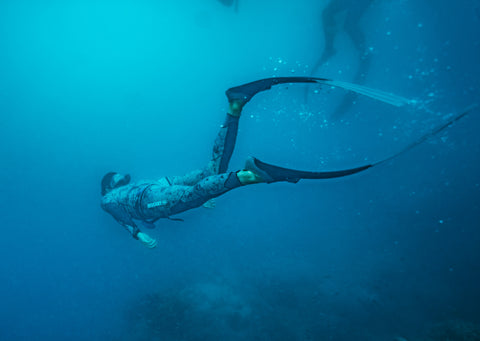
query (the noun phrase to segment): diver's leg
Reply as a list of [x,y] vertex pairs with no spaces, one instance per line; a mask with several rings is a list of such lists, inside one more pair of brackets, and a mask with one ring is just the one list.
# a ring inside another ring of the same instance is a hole
[[192,186],[209,176],[226,172],[230,160],[235,146],[241,109],[237,110],[238,115],[227,114],[224,124],[220,128],[215,140],[211,160],[203,168],[192,171],[183,176],[169,177],[168,181],[170,185],[183,185]]
[[[248,158],[244,170],[239,171],[214,175],[204,178],[193,186],[185,186],[181,188],[181,193],[176,192],[177,199],[169,201],[177,202],[169,209],[168,215],[173,215],[198,207],[215,198],[229,191],[242,186],[260,183],[285,182],[290,182],[295,183],[302,179],[324,179],[341,177],[357,173],[373,166],[368,165],[351,169],[327,172],[314,172],[302,171],[284,168],[268,164],[254,158]],[[171,192],[174,189],[168,188]]]
[[282,181],[295,183],[302,179],[325,179],[342,177],[360,172],[374,166],[372,165],[367,165],[350,169],[322,172],[314,172],[297,170],[285,168],[269,164],[252,157],[247,159],[244,169],[239,171],[220,174],[207,177],[185,191],[181,198],[183,202],[197,203],[196,207],[209,200],[240,186],[258,183],[269,183]]
[[228,191],[241,186],[242,184],[236,174],[236,172],[230,172],[208,176],[191,185],[182,185],[160,186],[156,185],[148,187],[142,196],[139,213],[144,219],[149,220],[168,217],[185,211],[203,205],[210,200]]
[[215,140],[212,154],[212,158],[208,167],[211,171],[212,175],[217,174],[225,173],[227,171],[229,162],[233,153],[236,141],[238,131],[238,127],[240,115],[234,116],[230,114],[227,114],[224,124],[221,127],[219,131]]
[[168,180],[170,185],[183,185],[192,186],[210,176],[218,174],[225,173],[234,150],[238,130],[239,116],[234,116],[227,114],[224,124],[221,127],[215,139],[211,158],[207,165],[202,168],[190,172],[183,176],[169,177]]
[[258,93],[262,91],[269,90],[273,85],[288,83],[315,83],[318,79],[306,77],[279,77],[263,79],[252,82],[228,89],[226,93],[229,103],[229,109],[225,121],[215,139],[211,161],[207,167],[210,173],[204,171],[204,174],[221,174],[227,171],[229,162],[233,153],[237,137],[239,121],[243,107]]
[[214,142],[211,160],[204,168],[190,172],[179,181],[176,181],[175,184],[180,184],[193,185],[205,178],[212,175],[224,173],[227,171],[229,162],[233,153],[237,137],[239,120],[242,108],[234,104],[236,103],[231,103],[223,125],[222,124]]
[[215,140],[211,159],[207,166],[200,170],[189,173],[188,177],[178,178],[178,181],[174,181],[174,184],[179,184],[192,185],[211,175],[224,173],[227,171],[229,162],[233,153],[237,137],[239,121],[243,107],[259,92],[269,90],[273,85],[288,83],[314,83],[327,80],[322,78],[298,77],[274,77],[255,81],[228,89],[226,93],[229,103],[229,107],[224,124],[221,127]]
[[203,179],[193,186],[182,189],[182,193],[176,204],[171,207],[170,212],[171,215],[177,214],[187,210],[201,206],[208,201],[217,197],[235,188],[242,186],[242,184],[237,176],[237,172],[229,172],[231,173],[226,173],[209,176]]
[[[226,93],[229,103],[229,109],[227,117],[218,134],[214,144],[212,159],[203,174],[205,175],[220,174],[226,172],[232,154],[234,149],[238,130],[239,119],[243,108],[257,93],[271,89],[271,87],[279,84],[296,83],[315,83],[331,85],[339,87],[384,101],[392,101],[391,95],[361,86],[343,82],[339,82],[323,78],[309,77],[275,77],[255,81],[228,89]],[[397,95],[393,100],[398,101]]]

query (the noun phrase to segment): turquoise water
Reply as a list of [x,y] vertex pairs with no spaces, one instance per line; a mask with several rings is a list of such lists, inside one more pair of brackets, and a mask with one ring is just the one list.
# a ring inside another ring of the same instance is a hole
[[[147,250],[100,208],[100,179],[110,170],[132,174],[133,179],[180,175],[207,163],[213,141],[227,108],[225,89],[257,79],[276,76],[310,76],[325,46],[321,17],[327,1],[238,1],[238,10],[215,1],[47,1],[5,0],[0,3],[0,156],[2,236],[0,240],[0,340],[315,340],[443,340],[468,331],[470,341],[479,336],[479,269],[480,141],[478,137],[480,118],[478,109],[441,134],[392,161],[355,176],[328,181],[302,181],[297,184],[264,184],[237,189],[217,199],[215,210],[200,208],[181,215],[185,222],[161,221],[148,233],[158,241],[157,249]],[[244,109],[231,170],[241,169],[248,155],[283,166],[311,170],[329,170],[356,166],[389,156],[480,98],[480,3],[473,0],[448,1],[375,0],[360,19],[371,64],[360,83],[416,100],[417,106],[397,108],[361,97],[340,116],[331,116],[346,95],[342,90],[300,85],[280,86],[256,96]],[[352,82],[363,58],[341,25],[335,40],[337,54],[315,71],[315,76]]]

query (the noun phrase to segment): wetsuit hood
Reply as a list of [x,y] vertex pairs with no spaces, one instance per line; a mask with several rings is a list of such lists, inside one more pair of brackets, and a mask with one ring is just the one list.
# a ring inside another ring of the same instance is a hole
[[122,175],[118,173],[114,172],[108,172],[103,178],[101,184],[101,194],[104,195],[116,188],[126,185],[130,182],[131,178],[132,177],[128,174],[126,175]]

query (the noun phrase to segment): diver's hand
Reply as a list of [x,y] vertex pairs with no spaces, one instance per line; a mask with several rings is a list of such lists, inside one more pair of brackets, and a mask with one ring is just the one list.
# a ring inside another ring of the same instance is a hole
[[139,232],[137,235],[138,238],[142,244],[151,249],[156,247],[157,245],[157,241],[146,234],[142,232]]

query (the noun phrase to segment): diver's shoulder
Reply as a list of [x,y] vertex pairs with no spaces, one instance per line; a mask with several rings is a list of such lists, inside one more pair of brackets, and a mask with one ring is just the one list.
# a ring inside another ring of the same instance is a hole
[[114,190],[111,191],[102,196],[101,201],[101,205],[104,209],[108,206],[117,202],[116,197],[117,197],[116,193],[112,193],[116,191]]
[[124,197],[129,192],[133,189],[137,187],[139,187],[134,183],[130,183],[113,189],[107,193],[103,196],[101,202],[102,202],[102,206],[114,203],[116,203]]

